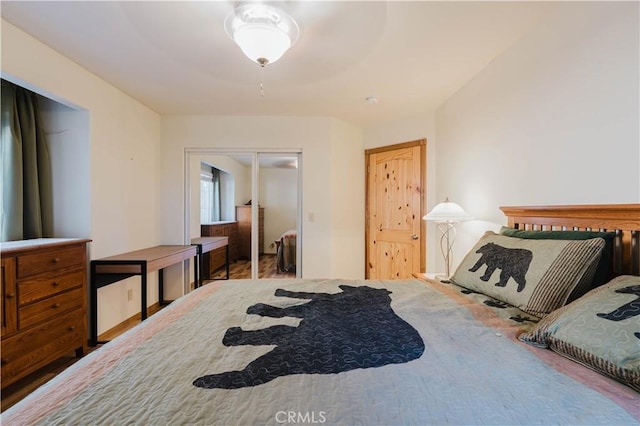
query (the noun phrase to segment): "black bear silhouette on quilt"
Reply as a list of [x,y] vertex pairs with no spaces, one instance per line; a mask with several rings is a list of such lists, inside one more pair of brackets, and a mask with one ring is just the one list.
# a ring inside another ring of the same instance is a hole
[[390,364],[402,364],[418,358],[424,353],[424,343],[417,330],[397,315],[391,307],[390,290],[362,286],[339,285],[342,292],[334,294],[322,293],[295,292],[281,289],[275,290],[275,296],[304,299],[310,299],[308,303],[281,308],[261,303],[250,306],[246,313],[276,318],[293,317],[302,319],[298,326],[276,325],[255,331],[246,331],[238,327],[228,328],[222,342],[225,346],[248,345],[277,345],[274,349],[252,361],[242,370],[202,376],[192,382],[194,386],[210,389],[216,388],[233,389],[254,386],[269,382],[279,377],[295,374],[334,374],[356,369],[380,367]]
[[627,294],[632,294],[638,297],[637,298],[628,303],[625,304],[608,313],[597,313],[598,317],[613,321],[621,321],[635,316],[640,315],[640,285],[634,285],[616,290],[615,291],[616,293]]
[[489,280],[496,269],[501,269],[500,279],[494,286],[505,287],[510,277],[518,283],[517,292],[521,292],[525,287],[526,283],[525,276],[529,268],[533,255],[532,251],[525,249],[518,249],[508,248],[492,243],[487,243],[475,251],[481,254],[481,256],[474,266],[469,269],[470,272],[475,272],[485,264],[487,267],[485,273],[479,278],[485,282]]

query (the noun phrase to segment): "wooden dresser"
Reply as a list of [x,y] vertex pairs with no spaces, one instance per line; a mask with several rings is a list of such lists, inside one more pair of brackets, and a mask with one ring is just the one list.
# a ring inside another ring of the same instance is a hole
[[[240,259],[251,259],[251,245],[252,209],[252,205],[246,205],[244,206],[236,206],[236,219],[238,222],[239,244],[239,252],[238,254]],[[259,239],[258,246],[259,254],[264,254],[264,208],[259,206],[258,231]]]
[[4,388],[32,372],[73,351],[79,358],[87,351],[87,318],[86,311],[87,289],[87,243],[91,240],[83,239],[69,239],[45,238],[4,243],[0,244],[1,258],[2,299],[0,315],[2,321],[1,336],[1,387]]
[[[209,224],[205,224],[201,225],[201,237],[215,237],[224,236],[228,237],[230,263],[238,260],[238,249],[239,245],[238,230],[238,222],[232,221]],[[203,279],[210,279],[216,270],[226,265],[226,249],[222,247],[208,253],[203,256]]]

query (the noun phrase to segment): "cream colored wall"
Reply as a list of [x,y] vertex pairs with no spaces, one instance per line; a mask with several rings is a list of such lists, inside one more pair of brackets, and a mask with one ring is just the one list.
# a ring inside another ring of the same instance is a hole
[[53,237],[85,237],[91,233],[91,219],[90,204],[85,201],[90,199],[90,144],[86,143],[90,139],[89,116],[88,111],[71,108],[45,97],[40,96],[38,104],[40,109],[41,121],[48,147],[51,163],[51,174],[53,198]]
[[[86,141],[90,177],[88,193],[78,200],[78,208],[90,211],[90,231],[80,236],[91,238],[90,255],[94,259],[162,243],[159,215],[161,192],[161,158],[160,139],[161,123],[160,116],[125,94],[4,20],[1,23],[1,59],[2,77],[68,106],[87,112],[89,135]],[[139,279],[133,278],[99,290],[99,332],[107,330],[140,310]],[[149,304],[157,301],[157,285],[149,284]],[[127,301],[126,292],[130,288],[134,290],[134,300]],[[152,274],[149,283],[156,283],[156,274]]]
[[[363,251],[364,228],[363,221],[364,203],[353,202],[354,197],[363,197],[364,185],[362,168],[357,179],[341,169],[343,165],[361,167],[363,153],[361,132],[358,128],[331,118],[315,117],[248,117],[216,116],[164,116],[162,122],[162,182],[164,194],[162,209],[163,241],[184,241],[184,167],[185,149],[216,148],[245,150],[250,149],[266,151],[275,150],[302,150],[302,214],[303,278],[332,277],[355,278],[364,276],[363,257],[358,253]],[[351,203],[345,206],[333,197],[346,198],[343,194],[352,194]],[[334,156],[343,151],[342,162],[338,165],[333,163]],[[335,259],[360,257],[348,265]],[[342,238],[344,244],[340,247],[332,243],[335,237]],[[332,176],[336,174],[349,178],[337,181]],[[177,275],[173,275],[174,291]],[[349,223],[343,226],[342,221]]]
[[436,117],[437,135],[437,196],[450,196],[478,220],[460,225],[454,261],[459,262],[484,230],[497,228],[506,221],[498,205],[517,205],[627,203],[640,201],[639,70],[639,4],[635,2],[566,2],[558,6],[560,11],[526,36],[482,71],[438,109]]
[[333,213],[329,235],[332,255],[331,262],[331,269],[334,277],[345,278],[364,278],[365,270],[364,241],[365,219],[364,215],[365,197],[365,175],[364,152],[362,143],[355,143],[361,139],[361,130],[340,121],[333,121],[333,147],[330,158],[330,195]]
[[261,167],[259,171],[259,194],[260,206],[264,208],[264,253],[276,253],[276,248],[274,242],[277,239],[285,232],[289,230],[295,230],[297,227],[298,211],[297,213],[298,180],[297,169],[293,169],[271,168]]

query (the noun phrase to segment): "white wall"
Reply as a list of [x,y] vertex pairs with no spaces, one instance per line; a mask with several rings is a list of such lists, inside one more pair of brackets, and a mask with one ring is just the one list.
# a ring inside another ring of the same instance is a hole
[[[331,118],[317,117],[247,117],[215,116],[164,116],[162,120],[162,179],[163,193],[162,216],[163,242],[184,242],[184,168],[185,148],[253,149],[262,151],[279,150],[302,150],[301,168],[303,185],[302,216],[303,278],[329,277],[360,278],[364,276],[363,242],[364,238],[364,202],[353,202],[364,195],[364,174],[360,165],[363,160],[362,135],[359,129]],[[333,197],[343,197],[342,193],[354,195],[348,205],[337,205]],[[344,150],[343,161],[339,166],[332,162],[335,153]],[[337,235],[345,240],[343,246],[335,246],[332,241]],[[358,256],[353,263],[345,264],[335,259],[351,258]],[[361,170],[354,173],[360,177],[354,180],[350,176],[352,167]],[[334,173],[348,178],[337,181],[333,177]],[[347,171],[341,169],[346,164]],[[355,247],[359,251],[354,255]]]
[[40,96],[39,101],[42,123],[49,150],[51,162],[51,172],[53,199],[53,237],[85,237],[91,234],[91,222],[90,199],[90,173],[89,114],[86,110],[74,109],[54,101],[48,98]]
[[[90,256],[94,259],[155,245],[161,243],[160,219],[157,213],[160,209],[161,172],[160,165],[160,137],[161,123],[160,116],[88,71],[2,19],[1,26],[1,59],[2,77],[72,108],[87,111],[88,125],[88,137],[83,148],[89,152],[89,164],[78,165],[80,172],[89,168],[89,191],[77,195],[77,208],[81,211],[90,211],[90,229],[83,236],[93,240],[90,246]],[[139,278],[133,278],[99,290],[99,334],[140,311]],[[155,274],[150,277],[148,300],[151,305],[158,300]],[[134,300],[127,301],[126,292],[130,288],[134,290]],[[76,138],[72,143],[80,144]]]
[[523,205],[625,203],[640,202],[639,71],[639,4],[635,2],[564,2],[558,12],[495,60],[437,110],[437,196],[450,196],[479,221],[460,224],[455,259],[457,263],[486,228],[496,229],[507,222],[498,207],[504,205]]
[[294,168],[290,169],[261,167],[259,171],[259,194],[260,206],[264,208],[264,253],[276,253],[274,241],[280,237],[285,231],[297,229],[297,218],[298,174],[298,170]]
[[[333,212],[330,227],[325,229],[330,238],[331,262],[334,277],[347,278],[364,278],[365,272],[365,242],[364,238],[365,222],[364,210],[365,206],[365,166],[363,145],[359,143],[361,131],[354,127],[335,120],[332,127],[333,137],[333,148],[330,153],[330,168],[324,170],[325,174],[329,170],[330,186],[330,198]],[[304,167],[308,167],[307,161]],[[310,193],[315,197],[316,193]]]

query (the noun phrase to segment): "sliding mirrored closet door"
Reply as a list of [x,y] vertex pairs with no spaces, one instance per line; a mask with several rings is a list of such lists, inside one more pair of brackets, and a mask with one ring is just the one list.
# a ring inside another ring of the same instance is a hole
[[255,230],[259,263],[258,278],[295,278],[300,270],[298,259],[298,246],[300,192],[299,177],[299,153],[258,153],[258,171],[257,175],[259,205],[256,212],[258,225]]
[[[230,279],[259,278],[293,278],[301,276],[300,247],[301,176],[300,171],[301,154],[297,152],[278,152],[236,151],[209,149],[185,150],[187,169],[185,191],[187,195],[185,203],[186,216],[185,231],[190,237],[227,236],[229,243]],[[205,255],[203,263],[203,277],[206,281],[226,278],[226,249],[221,248]]]

